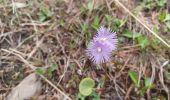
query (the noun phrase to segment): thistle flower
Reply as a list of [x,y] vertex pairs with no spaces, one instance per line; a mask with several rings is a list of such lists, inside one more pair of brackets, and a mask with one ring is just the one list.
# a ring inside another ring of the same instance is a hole
[[117,38],[116,33],[113,32],[109,29],[102,27],[98,30],[98,31],[96,35],[94,37],[89,44],[87,49],[86,51],[87,55],[95,64],[99,64],[109,61],[111,59],[111,55],[112,51],[116,49],[117,41],[118,41]]

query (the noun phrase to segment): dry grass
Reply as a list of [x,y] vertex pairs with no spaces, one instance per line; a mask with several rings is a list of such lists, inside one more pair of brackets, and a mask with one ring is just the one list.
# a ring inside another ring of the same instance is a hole
[[[105,100],[116,99],[137,100],[142,98],[149,99],[156,97],[160,98],[164,97],[169,98],[170,81],[165,76],[165,72],[170,70],[169,64],[170,54],[169,48],[169,44],[165,41],[169,34],[158,36],[151,29],[153,24],[148,27],[148,23],[140,22],[146,19],[152,23],[162,24],[157,20],[150,20],[142,15],[135,16],[130,11],[126,12],[119,6],[114,3],[114,1],[105,0],[93,0],[94,4],[92,10],[89,10],[87,0],[70,0],[70,3],[66,0],[46,0],[42,1],[36,0],[16,0],[15,2],[27,3],[26,7],[17,8],[13,5],[15,0],[0,0],[0,53],[0,99],[5,99],[11,89],[17,85],[24,77],[33,72],[37,68],[47,68],[53,64],[57,64],[58,68],[53,73],[52,77],[48,77],[47,75],[41,75],[41,78],[45,81],[43,85],[43,90],[41,94],[38,98],[42,98],[42,100],[46,98],[53,100],[61,100],[64,98],[75,100],[77,98],[79,82],[85,77],[90,77],[94,79],[98,88],[96,90],[100,95],[101,99],[107,99]],[[118,50],[114,53],[112,62],[106,64],[103,69],[99,69],[86,57],[85,52],[86,47],[89,41],[96,32],[96,29],[92,27],[92,26],[97,15],[98,16],[100,25],[103,25],[109,27],[114,27],[114,23],[110,24],[106,20],[105,14],[113,17],[113,19],[118,18],[126,20],[125,24],[116,30],[118,37],[122,37],[123,32],[127,29],[134,31],[141,32],[152,40],[155,39],[154,35],[162,42],[166,45],[158,44],[156,49],[149,46],[146,50],[141,50],[140,46],[132,40],[126,39],[118,44]],[[139,73],[139,78],[143,86],[145,77],[150,77],[156,88],[147,91],[143,97],[140,95],[139,91],[128,76],[128,70],[134,70]],[[39,16],[41,9],[47,5],[53,14],[44,21],[40,21]],[[134,0],[129,0],[129,9],[133,10],[137,6],[134,2]],[[98,85],[102,82],[104,82],[103,86]],[[84,31],[82,25],[86,25]],[[114,0],[118,3],[120,1]],[[139,13],[145,13],[144,11]]]

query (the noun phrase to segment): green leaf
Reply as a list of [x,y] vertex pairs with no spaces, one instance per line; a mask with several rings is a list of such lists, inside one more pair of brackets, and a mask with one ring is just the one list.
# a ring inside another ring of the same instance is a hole
[[91,97],[92,95],[92,100],[100,100],[100,95],[94,91],[93,93],[92,91]]
[[124,25],[125,25],[125,24],[127,21],[127,19],[119,21],[122,23],[118,26],[121,27]]
[[100,26],[100,22],[99,24],[100,21],[98,16],[96,16],[92,24],[92,27],[96,30],[98,30]]
[[165,74],[166,79],[170,80],[170,72],[166,71],[165,70],[164,76]]
[[106,22],[109,27],[110,27],[113,22],[113,17],[110,15],[105,15]]
[[85,78],[82,80],[81,81],[79,85],[79,92],[84,96],[88,96],[92,93],[93,89],[93,88],[95,85],[95,83],[93,79],[89,78]]
[[149,39],[148,41],[147,37],[141,36],[137,38],[138,43],[141,47],[142,49],[146,48],[149,44]]
[[116,27],[119,27],[121,25],[122,21],[121,19],[115,18],[113,22]]
[[81,95],[83,94],[78,93],[78,100],[85,100],[85,96]]
[[166,16],[164,20],[165,21],[169,21],[170,19],[170,14],[166,14]]
[[158,6],[163,7],[165,6],[166,2],[166,0],[156,0],[158,5]]
[[57,69],[57,65],[56,64],[52,64],[47,70],[47,74],[51,77],[52,76],[52,72],[56,70]]
[[159,15],[159,19],[162,23],[163,22],[166,16],[166,11],[164,11]]
[[138,73],[134,71],[129,71],[128,74],[133,82],[134,82],[135,86],[140,87],[139,78],[138,80],[139,76]]
[[169,21],[165,23],[168,29],[170,30],[170,22]]
[[150,44],[152,48],[157,49],[159,48],[160,42],[157,38],[155,38],[151,40],[153,41],[150,43]]
[[94,5],[94,1],[93,0],[89,0],[88,5],[87,6],[90,12],[93,10]]
[[134,39],[141,36],[141,34],[137,32],[127,31],[122,35],[128,38],[130,38]]
[[40,21],[42,22],[46,20],[46,16],[42,15],[38,16],[40,17]]
[[61,19],[60,22],[59,22],[62,27],[64,27],[65,23],[63,19]]
[[52,17],[53,13],[49,8],[48,6],[42,6],[40,9],[39,18],[41,22],[45,21],[46,20],[51,17]]
[[140,93],[143,97],[144,95],[147,91],[149,89],[151,89],[155,87],[155,86],[152,82],[151,78],[147,77],[146,77],[144,81],[145,85],[145,86],[141,88]]
[[85,32],[86,34],[88,30],[88,24],[84,23],[80,25],[81,27],[81,29],[84,35]]
[[145,87],[149,87],[148,88],[152,86],[152,82],[151,78],[147,78],[149,77],[145,78]]
[[113,17],[109,15],[105,15],[107,22],[111,22],[113,18],[111,18]]
[[35,72],[40,75],[46,74],[45,73],[45,69],[39,68],[37,68]]

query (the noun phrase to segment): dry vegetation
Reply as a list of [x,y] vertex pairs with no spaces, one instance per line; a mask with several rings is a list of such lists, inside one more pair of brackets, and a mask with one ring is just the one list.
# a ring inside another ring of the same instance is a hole
[[[164,22],[159,21],[159,17],[164,11],[167,12],[166,5],[158,7],[157,1],[161,0],[150,0],[150,7],[141,4],[146,0],[141,1],[139,0],[121,0],[122,4],[132,12],[137,17],[135,18],[132,16],[116,2],[118,0],[41,0],[0,0],[0,99],[4,100],[13,88],[19,84],[25,77],[34,72],[40,74],[38,79],[41,79],[42,85],[42,89],[39,95],[32,97],[35,100],[65,100],[63,98],[75,100],[78,98],[79,88],[79,84],[82,79],[86,77],[91,77],[95,82],[95,90],[100,96],[102,100],[162,100],[168,100],[170,92],[170,65],[169,61],[170,57],[170,49],[161,40],[157,39],[151,31],[147,30],[145,26],[152,30],[168,43],[170,39],[169,30]],[[113,52],[112,62],[104,64],[102,68],[95,65],[87,58],[85,52],[87,45],[92,37],[100,26],[105,26],[110,28],[117,32],[119,42],[117,51]],[[130,71],[134,71],[138,73],[140,84],[139,88],[136,86],[128,74]],[[135,33],[140,33],[143,38],[136,39],[123,35],[128,31]],[[145,87],[146,78],[150,80],[153,86],[151,88]],[[43,72],[43,69],[47,69],[56,67],[50,72]],[[92,97],[87,97],[86,100],[92,100]],[[141,24],[138,20],[139,20],[143,23]],[[148,39],[145,41],[141,40]]]

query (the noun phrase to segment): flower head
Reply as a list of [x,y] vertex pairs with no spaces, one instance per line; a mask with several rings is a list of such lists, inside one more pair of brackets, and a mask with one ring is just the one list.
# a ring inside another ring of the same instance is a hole
[[103,63],[110,60],[112,50],[109,48],[108,47],[108,46],[101,43],[97,41],[96,42],[94,41],[92,42],[91,42],[88,49],[87,50],[87,54],[94,63],[98,64]]
[[104,27],[101,27],[98,31],[94,38],[94,41],[98,41],[103,44],[108,45],[108,46],[111,50],[115,50],[116,48],[117,42],[118,42],[116,33],[111,31],[111,30]]
[[88,47],[86,51],[87,51],[87,54],[92,61],[96,64],[100,64],[106,62],[110,60],[112,51],[116,49],[117,42],[117,38],[116,33],[113,32],[109,29],[102,27],[98,30],[98,32],[97,33],[91,42],[90,42]]

